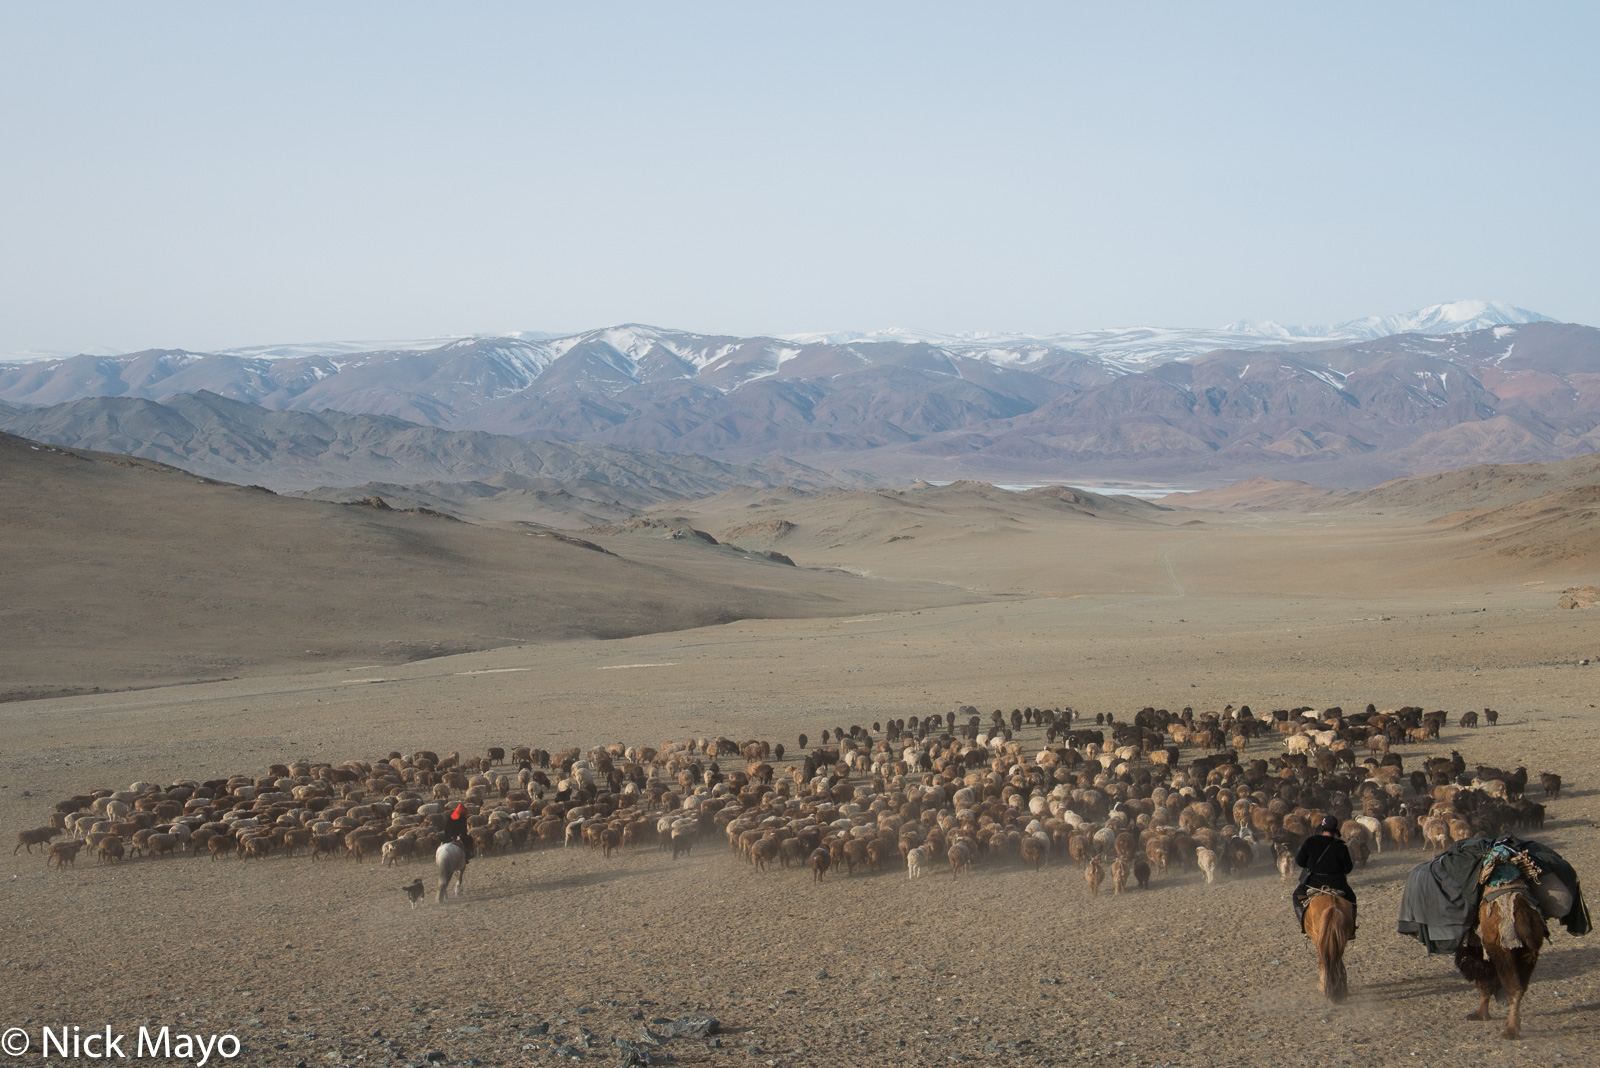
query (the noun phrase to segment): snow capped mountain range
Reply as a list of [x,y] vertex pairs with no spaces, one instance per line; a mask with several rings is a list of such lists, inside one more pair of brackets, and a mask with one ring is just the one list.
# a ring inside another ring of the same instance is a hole
[[[1556,322],[1510,305],[1464,301],[1315,329],[1252,323],[1214,330],[1127,329],[1051,335],[939,335],[900,330],[864,334],[737,337],[627,324],[558,337],[504,335],[371,344],[268,346],[214,353],[163,350],[0,364],[0,425],[35,430],[31,412],[67,407],[84,426],[122,419],[120,407],[86,403],[103,399],[159,401],[204,393],[274,411],[355,413],[448,429],[485,431],[536,440],[595,442],[743,462],[780,454],[820,466],[945,477],[957,471],[979,477],[1227,477],[1283,472],[1355,486],[1399,475],[1481,462],[1520,462],[1576,455],[1600,449],[1600,329]],[[53,442],[89,441],[63,432]]]
[[782,339],[802,343],[846,344],[858,341],[924,343],[952,349],[1003,365],[1027,364],[1049,349],[1066,349],[1126,364],[1143,364],[1158,360],[1189,359],[1217,349],[1249,349],[1321,341],[1337,342],[1370,339],[1404,333],[1462,333],[1494,326],[1553,321],[1550,317],[1500,301],[1458,300],[1389,316],[1368,316],[1329,326],[1287,326],[1268,320],[1235,322],[1220,328],[1178,328],[1134,327],[1048,334],[984,333],[947,334],[899,328],[861,333],[843,332],[785,335]]
[[1265,337],[1300,339],[1358,340],[1390,336],[1403,333],[1459,333],[1505,325],[1518,325],[1532,322],[1553,321],[1547,316],[1498,301],[1461,300],[1433,305],[1413,312],[1386,316],[1368,316],[1331,326],[1315,327],[1287,327],[1271,321],[1247,321],[1230,324],[1225,330]]
[[[1122,364],[1142,364],[1160,360],[1187,359],[1221,348],[1244,349],[1322,341],[1351,341],[1408,333],[1461,333],[1495,326],[1554,321],[1550,317],[1500,301],[1458,300],[1395,315],[1364,317],[1329,326],[1286,326],[1270,320],[1238,321],[1219,328],[1132,327],[1040,334],[995,332],[944,333],[896,327],[864,332],[842,331],[773,335],[771,339],[796,345],[843,345],[857,342],[928,344],[1004,366],[1027,365],[1051,350],[1068,350]],[[595,337],[635,359],[666,337],[707,337],[702,334],[631,325],[564,335],[530,330],[406,339],[313,342],[243,346],[219,350],[217,354],[260,359],[335,358],[373,352],[417,352],[493,339],[534,343],[525,351],[534,352],[545,342],[555,357]],[[116,356],[122,354],[100,346],[84,354],[59,351],[31,351],[0,354],[0,364],[61,360],[74,355]],[[711,361],[698,352],[684,355],[697,370]]]

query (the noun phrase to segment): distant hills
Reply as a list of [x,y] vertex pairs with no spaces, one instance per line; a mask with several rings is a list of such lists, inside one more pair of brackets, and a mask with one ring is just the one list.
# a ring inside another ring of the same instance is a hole
[[893,583],[790,566],[758,552],[661,537],[615,540],[603,550],[585,540],[514,526],[491,527],[396,510],[296,499],[204,478],[145,459],[59,447],[0,433],[0,538],[8,549],[1,565],[0,701],[338,664],[389,664],[471,650],[579,638],[608,638],[720,624],[738,619],[837,616],[984,600],[984,595],[929,582]]
[[[1467,301],[1316,329],[1243,322],[1219,331],[1107,331],[1070,335],[809,335],[789,338],[717,336],[629,324],[563,337],[464,338],[428,348],[320,352],[315,345],[213,354],[171,350],[0,365],[0,402],[55,410],[50,415],[0,414],[6,429],[87,447],[117,449],[189,466],[193,462],[139,450],[162,441],[161,419],[147,409],[138,428],[122,422],[133,410],[64,413],[56,406],[103,396],[154,401],[188,393],[328,419],[328,411],[383,417],[429,427],[710,457],[722,463],[748,464],[783,455],[808,468],[857,468],[897,477],[1064,481],[1105,478],[1218,481],[1260,476],[1362,488],[1394,477],[1487,462],[1547,461],[1595,452],[1600,439],[1600,329],[1556,322],[1510,305]],[[394,480],[396,470],[351,440],[330,479],[310,474],[322,462],[309,450],[285,455],[283,466],[305,465],[296,485]],[[424,461],[413,451],[410,467],[440,469],[422,478],[460,481],[455,460]],[[206,434],[222,434],[221,421],[242,421],[259,435],[260,419],[231,408],[207,424]]]
[[157,401],[128,397],[93,397],[37,409],[0,409],[0,429],[53,445],[138,456],[220,480],[292,492],[361,485],[357,493],[325,491],[313,494],[343,500],[379,494],[399,507],[420,505],[475,515],[501,513],[521,519],[545,519],[578,526],[615,519],[664,500],[707,496],[738,486],[822,489],[873,483],[845,472],[829,473],[780,459],[748,464],[587,443],[531,441],[474,431],[449,431],[384,416],[276,411],[202,392]]
[[1403,515],[1477,535],[1479,543],[1502,557],[1531,562],[1575,562],[1590,567],[1600,547],[1600,455],[1592,454],[1550,463],[1490,464],[1397,479],[1364,491],[1340,491],[1299,482],[1256,479],[1203,491],[1168,495],[1157,502],[1165,507],[1233,511],[1365,512],[1381,515]]

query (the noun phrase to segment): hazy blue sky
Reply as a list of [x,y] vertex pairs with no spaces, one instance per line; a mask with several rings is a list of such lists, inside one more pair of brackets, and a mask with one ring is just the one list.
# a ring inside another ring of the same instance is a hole
[[0,350],[238,344],[522,329],[573,330],[626,321],[741,333],[880,328],[1057,330],[1128,324],[1217,325],[1241,317],[1316,324],[1465,297],[1503,299],[1562,318],[1600,324],[1596,263],[1600,141],[1597,5],[1231,5],[565,4],[107,5],[20,3],[0,7]]

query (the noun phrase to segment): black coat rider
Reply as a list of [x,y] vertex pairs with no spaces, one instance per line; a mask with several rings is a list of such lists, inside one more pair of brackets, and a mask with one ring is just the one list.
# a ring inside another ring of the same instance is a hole
[[1303,842],[1295,858],[1295,864],[1301,868],[1301,879],[1293,894],[1294,907],[1303,932],[1307,897],[1312,887],[1336,892],[1348,900],[1352,908],[1352,927],[1354,927],[1356,896],[1346,877],[1353,870],[1354,864],[1348,847],[1339,836],[1339,823],[1331,814],[1320,821],[1317,832]]
[[446,825],[441,837],[441,843],[454,841],[461,845],[467,862],[474,858],[474,843],[468,831],[467,813],[463,804],[458,803],[447,818]]

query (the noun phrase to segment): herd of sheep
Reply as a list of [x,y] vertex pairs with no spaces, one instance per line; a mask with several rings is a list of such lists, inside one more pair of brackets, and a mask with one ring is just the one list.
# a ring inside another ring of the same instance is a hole
[[[551,753],[531,747],[491,748],[481,756],[392,752],[378,761],[274,763],[265,774],[95,790],[60,801],[46,826],[19,832],[15,851],[42,846],[48,866],[71,867],[83,849],[102,863],[189,855],[261,860],[279,856],[374,858],[388,865],[435,854],[449,811],[462,804],[478,856],[539,848],[591,846],[607,857],[648,845],[679,857],[715,834],[755,869],[800,868],[814,880],[897,868],[913,879],[947,867],[953,878],[984,867],[1070,863],[1082,867],[1090,892],[1097,894],[1108,872],[1114,894],[1174,870],[1200,870],[1206,882],[1275,861],[1286,878],[1294,849],[1324,814],[1334,814],[1360,865],[1375,851],[1425,845],[1437,851],[1458,838],[1542,826],[1545,808],[1524,795],[1527,772],[1468,766],[1458,754],[1415,762],[1408,772],[1398,748],[1436,738],[1447,714],[1410,707],[1382,712],[1370,705],[1361,713],[1301,708],[1255,716],[1247,706],[1214,712],[1143,709],[1125,721],[1099,715],[1091,725],[1068,709],[1026,708],[980,717],[970,705],[947,715],[825,730],[814,747],[804,734],[787,758],[783,744],[713,738]],[[1559,797],[1560,776],[1543,775],[1544,797]],[[1457,719],[1463,729],[1477,725],[1476,712]]]

